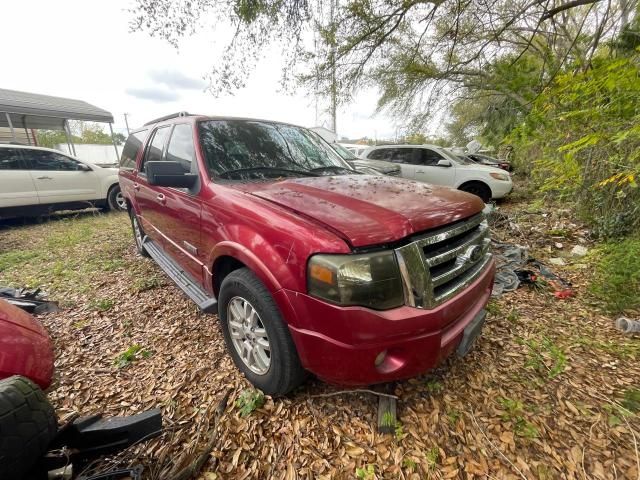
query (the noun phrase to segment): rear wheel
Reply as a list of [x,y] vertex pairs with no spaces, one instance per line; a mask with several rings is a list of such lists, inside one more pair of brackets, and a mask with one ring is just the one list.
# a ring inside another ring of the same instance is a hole
[[140,224],[136,214],[131,209],[130,216],[133,234],[136,247],[137,250],[140,255],[146,257],[150,257],[143,245],[143,240],[145,235]]
[[294,344],[288,329],[272,296],[262,282],[248,268],[242,268],[232,272],[226,276],[221,285],[219,299],[219,316],[227,347],[236,365],[244,374],[250,382],[265,393],[274,396],[285,395],[303,382],[306,375],[302,367]]
[[491,189],[485,184],[481,182],[477,181],[473,181],[464,184],[459,187],[460,190],[473,194],[481,198],[483,202],[488,203],[491,199]]
[[29,471],[40,457],[46,453],[48,446],[55,436],[57,429],[57,423],[54,410],[39,387],[25,377],[13,376],[0,381],[0,479],[20,479]]
[[126,200],[121,190],[119,185],[114,185],[109,191],[107,197],[107,203],[110,210],[115,211],[127,211],[127,205]]

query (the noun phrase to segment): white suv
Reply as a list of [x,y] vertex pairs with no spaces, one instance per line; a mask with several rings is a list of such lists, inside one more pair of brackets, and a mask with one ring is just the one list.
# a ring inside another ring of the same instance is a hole
[[74,158],[52,149],[10,144],[0,144],[0,219],[5,218],[42,215],[53,211],[88,208],[92,206],[108,208],[114,210],[126,210],[126,203],[120,191],[118,180],[118,170],[114,168],[103,168]]
[[438,185],[450,186],[479,196],[486,202],[493,198],[497,199],[505,196],[512,191],[512,182],[510,174],[503,169],[480,165],[439,147],[431,145],[385,145],[370,147],[361,153],[361,158],[373,161],[382,161],[400,164],[402,177]]

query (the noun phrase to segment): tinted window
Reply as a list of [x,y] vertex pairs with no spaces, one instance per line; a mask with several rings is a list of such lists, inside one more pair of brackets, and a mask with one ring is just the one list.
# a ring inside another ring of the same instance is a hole
[[78,169],[79,162],[63,155],[52,152],[37,150],[29,150],[24,152],[24,156],[28,167],[31,170],[58,171],[77,171]]
[[212,176],[219,176],[223,178],[234,179],[272,178],[282,176],[303,176],[307,174],[313,175],[327,172],[338,173],[342,170],[346,173],[353,171],[345,161],[327,144],[320,137],[306,129],[289,125],[256,121],[230,120],[228,121],[206,121],[199,124],[200,139],[208,168]]
[[143,163],[141,170],[144,168],[144,164],[148,161],[161,161],[164,147],[170,130],[169,126],[165,126],[157,129],[154,133],[150,144],[148,145]]
[[123,148],[120,164],[120,167],[126,169],[135,169],[137,155],[143,144],[147,131],[143,130],[141,131],[132,133],[128,138]]
[[416,149],[410,148],[397,148],[392,150],[391,161],[395,163],[412,164],[416,163],[414,153]]
[[21,162],[21,155],[19,149],[5,148],[0,148],[0,170],[14,170],[25,169]]
[[178,124],[173,129],[167,150],[167,160],[170,161],[180,162],[184,168],[186,172],[197,173],[197,164],[195,158],[195,150],[193,140],[191,124]]
[[370,152],[367,156],[367,158],[377,160],[386,160],[390,158],[392,150],[387,148],[383,148],[381,149],[377,149]]
[[421,149],[422,153],[421,164],[424,165],[437,165],[438,161],[444,159],[444,157],[435,151],[428,149]]

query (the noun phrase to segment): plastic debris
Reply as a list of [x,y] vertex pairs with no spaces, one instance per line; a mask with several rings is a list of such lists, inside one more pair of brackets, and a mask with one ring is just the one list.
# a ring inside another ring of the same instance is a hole
[[585,247],[581,245],[575,245],[571,251],[571,255],[580,257],[584,256],[588,253],[588,249]]
[[616,320],[616,327],[624,333],[628,334],[635,333],[640,333],[640,321],[631,319],[625,317],[621,317]]

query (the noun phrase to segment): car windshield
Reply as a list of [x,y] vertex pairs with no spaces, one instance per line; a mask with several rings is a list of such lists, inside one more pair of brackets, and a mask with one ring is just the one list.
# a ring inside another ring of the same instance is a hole
[[458,154],[454,154],[456,159],[457,160],[461,163],[467,165],[473,165],[478,163],[465,155]]
[[247,180],[342,174],[354,172],[348,164],[327,144],[316,135],[306,129],[289,125],[251,120],[208,120],[199,123],[200,141],[211,177],[235,180]]
[[332,143],[331,145],[336,152],[345,160],[347,161],[358,160],[358,157],[357,157],[350,151],[341,145],[340,145],[336,143]]

